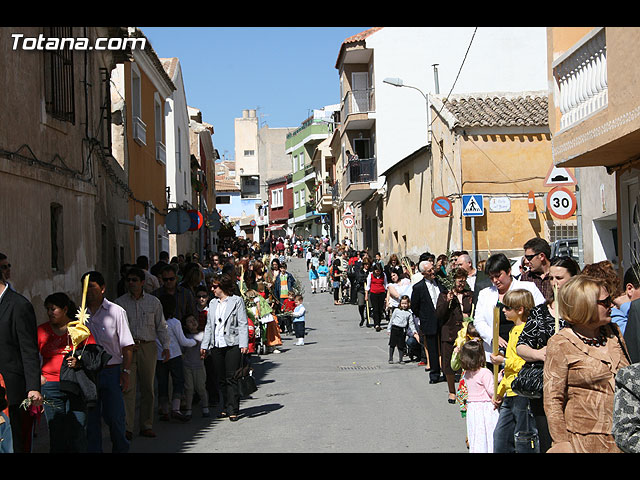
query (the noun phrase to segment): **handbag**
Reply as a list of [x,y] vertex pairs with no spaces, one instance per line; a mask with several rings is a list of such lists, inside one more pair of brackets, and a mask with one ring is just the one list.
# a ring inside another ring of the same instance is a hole
[[234,377],[237,381],[238,391],[241,397],[245,397],[249,396],[257,390],[257,385],[252,375],[252,371],[251,366],[246,355],[243,355],[242,364],[240,368],[236,371]]
[[511,384],[511,390],[518,395],[532,399],[537,399],[542,397],[543,393],[543,374],[544,362],[528,362],[523,365],[516,377]]

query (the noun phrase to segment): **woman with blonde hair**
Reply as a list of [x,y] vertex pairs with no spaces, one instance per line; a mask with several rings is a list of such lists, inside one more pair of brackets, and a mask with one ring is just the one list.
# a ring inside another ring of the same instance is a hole
[[544,406],[553,443],[549,452],[568,453],[613,453],[620,452],[612,435],[615,376],[619,369],[629,364],[626,347],[620,335],[618,326],[611,323],[612,298],[603,281],[584,275],[577,275],[566,282],[558,292],[557,307],[562,318],[567,322],[567,326],[549,339],[544,367]]

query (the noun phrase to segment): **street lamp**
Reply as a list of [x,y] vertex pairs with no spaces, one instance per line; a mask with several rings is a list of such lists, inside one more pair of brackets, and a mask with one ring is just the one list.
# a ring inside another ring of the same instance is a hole
[[418,88],[413,86],[404,84],[403,79],[399,78],[388,77],[383,80],[383,83],[389,84],[396,87],[405,87],[410,88],[416,90],[424,97],[426,104],[426,113],[428,132],[427,145],[431,144],[432,136],[431,123],[429,117],[429,100],[428,95]]

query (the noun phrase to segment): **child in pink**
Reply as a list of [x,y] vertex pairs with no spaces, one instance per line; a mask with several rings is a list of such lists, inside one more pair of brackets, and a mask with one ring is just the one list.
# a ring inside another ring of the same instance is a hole
[[492,402],[494,391],[494,375],[486,366],[486,360],[482,341],[472,340],[464,344],[460,350],[460,363],[464,373],[463,377],[468,391],[466,416],[469,453],[493,453],[493,434],[499,415]]

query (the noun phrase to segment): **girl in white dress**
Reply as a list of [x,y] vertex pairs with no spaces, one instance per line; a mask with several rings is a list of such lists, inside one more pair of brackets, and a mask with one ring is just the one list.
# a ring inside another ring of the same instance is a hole
[[492,402],[494,391],[494,376],[492,371],[487,368],[483,344],[476,338],[465,343],[461,348],[459,353],[461,366],[464,371],[463,378],[468,392],[466,409],[467,434],[470,453],[493,453],[493,434],[499,415]]

